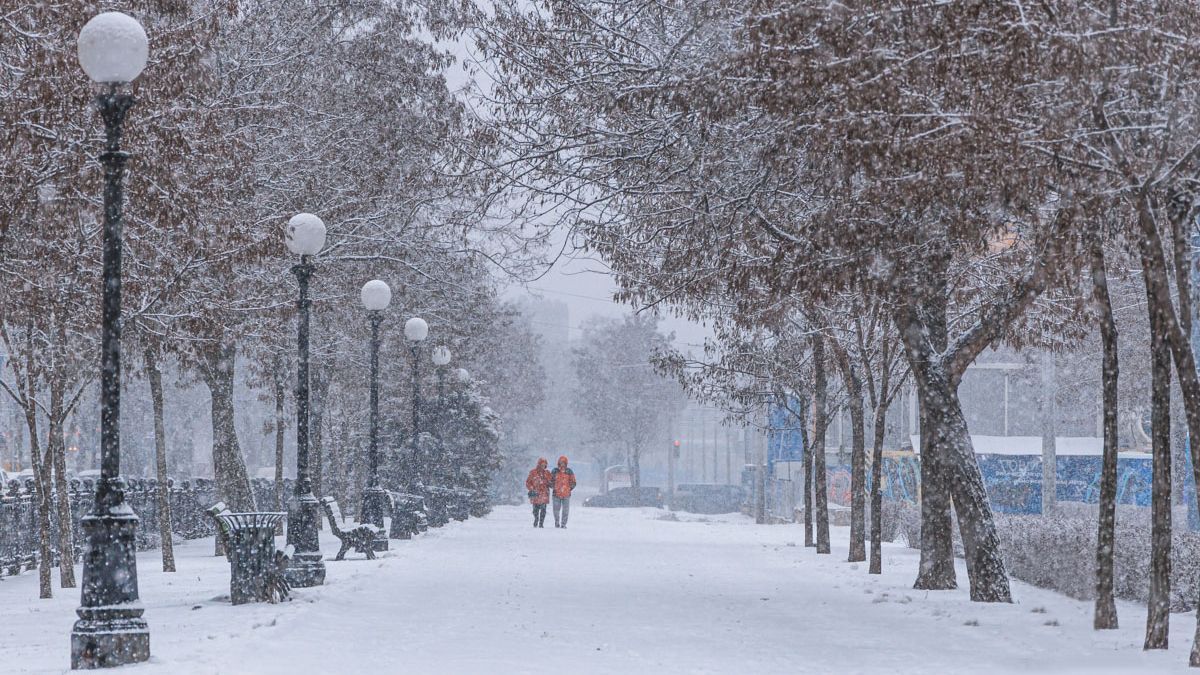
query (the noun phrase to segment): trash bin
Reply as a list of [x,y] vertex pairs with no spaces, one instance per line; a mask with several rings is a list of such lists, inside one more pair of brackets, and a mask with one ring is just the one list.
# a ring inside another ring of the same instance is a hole
[[232,605],[268,601],[270,577],[275,574],[275,526],[286,517],[285,513],[268,512],[234,513],[225,512],[215,516],[222,524],[226,533],[227,553],[231,568],[230,594]]

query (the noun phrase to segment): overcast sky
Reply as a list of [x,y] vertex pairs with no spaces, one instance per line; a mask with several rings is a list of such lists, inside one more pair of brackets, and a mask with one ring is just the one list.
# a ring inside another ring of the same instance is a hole
[[[581,327],[591,316],[620,317],[633,311],[631,306],[616,303],[612,299],[616,287],[604,263],[596,258],[579,255],[574,257],[562,256],[541,279],[526,286],[511,284],[505,292],[505,298],[535,297],[561,301],[569,307],[570,337],[577,340]],[[676,346],[682,350],[692,349],[698,353],[709,331],[705,326],[674,317],[664,317],[659,327],[665,332],[675,332]]]

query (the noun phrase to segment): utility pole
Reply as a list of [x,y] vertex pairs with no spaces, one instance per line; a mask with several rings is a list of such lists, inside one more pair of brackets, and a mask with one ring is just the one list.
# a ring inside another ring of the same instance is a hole
[[667,505],[670,510],[675,511],[675,477],[676,463],[681,443],[676,437],[670,444],[668,448],[668,473],[667,496]]
[[725,443],[726,467],[726,484],[729,485],[733,484],[732,477],[732,440],[733,428],[726,426]]
[[713,419],[713,483],[721,483],[721,473],[716,465],[716,430],[721,423],[719,419]]
[[1054,510],[1056,502],[1056,423],[1057,419],[1056,396],[1056,364],[1053,352],[1048,351],[1042,356],[1041,377],[1041,394],[1042,460],[1042,513],[1047,516]]
[[765,443],[761,431],[755,429],[755,447],[756,455],[755,459],[756,471],[756,491],[755,518],[757,524],[766,524],[766,499],[765,495],[766,481]]

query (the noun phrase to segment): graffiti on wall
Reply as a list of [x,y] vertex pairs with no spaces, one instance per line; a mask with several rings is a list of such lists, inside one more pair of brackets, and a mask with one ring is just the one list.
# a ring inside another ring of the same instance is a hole
[[[1034,455],[1004,455],[978,454],[977,458],[993,508],[1000,513],[1032,514],[1041,512],[1041,457]],[[1068,502],[1098,503],[1101,460],[1100,456],[1059,456],[1056,463],[1056,495],[1058,500]],[[920,457],[910,452],[886,452],[884,457],[882,491],[885,500],[916,504],[919,498],[920,474]],[[1118,460],[1117,504],[1148,506],[1150,502],[1151,463],[1148,457],[1122,457]],[[848,506],[850,498],[851,467],[845,463],[826,467],[830,502]],[[869,489],[871,472],[868,463],[867,478]]]

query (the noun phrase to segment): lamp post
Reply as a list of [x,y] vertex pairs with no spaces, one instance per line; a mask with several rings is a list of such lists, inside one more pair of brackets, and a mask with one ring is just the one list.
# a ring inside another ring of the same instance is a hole
[[300,263],[291,267],[299,286],[298,307],[297,428],[297,474],[293,498],[288,504],[287,543],[294,547],[294,553],[285,574],[286,579],[292,587],[309,587],[323,584],[326,571],[319,543],[319,504],[312,490],[308,468],[309,432],[309,332],[310,304],[308,297],[308,283],[315,269],[310,258],[321,251],[325,244],[326,227],[319,217],[305,212],[291,218],[287,226],[285,240],[289,251],[300,256]]
[[389,497],[380,485],[379,474],[378,434],[379,426],[379,364],[380,328],[383,318],[383,311],[390,305],[391,291],[388,285],[379,279],[366,282],[361,291],[361,301],[369,316],[371,332],[370,343],[369,447],[368,456],[368,487],[363,491],[359,522],[374,524],[381,528],[381,534],[374,539],[375,551],[387,551],[389,546],[387,535],[382,530]]
[[433,363],[437,368],[439,391],[439,400],[444,399],[444,381],[445,377],[444,366],[448,365],[452,356],[450,349],[445,346],[439,346],[432,349],[431,359]]
[[420,458],[419,445],[419,345],[428,337],[428,325],[426,321],[418,317],[412,317],[406,323],[404,329],[405,336],[409,341],[410,345],[412,376],[412,453],[418,484],[424,485],[424,465]]
[[106,147],[99,159],[104,168],[104,192],[100,442],[101,469],[92,512],[80,521],[88,545],[83,561],[81,602],[71,636],[71,668],[78,669],[107,668],[149,659],[149,632],[138,594],[135,540],[138,519],[126,501],[120,471],[120,338],[123,178],[128,155],[120,146],[125,116],[135,99],[125,88],[143,71],[148,59],[148,39],[141,25],[129,15],[111,11],[92,18],[79,33],[77,45],[80,64],[89,77],[104,88],[95,101],[105,123]]
[[430,465],[436,470],[440,471],[444,468],[445,458],[443,442],[444,426],[446,422],[445,379],[445,367],[451,361],[451,352],[449,348],[443,345],[439,345],[431,350],[431,360],[435,367],[438,383],[438,413],[434,429],[438,442],[435,455],[430,459]]

